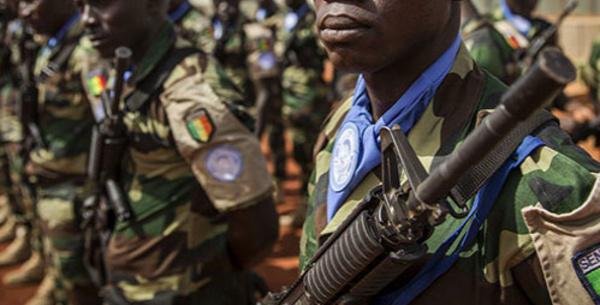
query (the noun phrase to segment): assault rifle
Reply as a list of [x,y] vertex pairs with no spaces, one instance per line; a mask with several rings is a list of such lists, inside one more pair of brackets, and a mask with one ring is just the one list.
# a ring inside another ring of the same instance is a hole
[[563,10],[560,15],[557,21],[535,38],[533,40],[530,44],[529,48],[525,52],[522,58],[522,66],[526,67],[531,66],[538,56],[543,49],[548,46],[548,45],[556,35],[560,27],[565,19],[578,7],[579,3],[577,0],[571,0]]
[[[383,186],[375,187],[370,192],[331,236],[324,243],[308,264],[307,268],[295,283],[280,293],[270,293],[261,304],[278,305],[344,304],[348,299],[355,304],[361,304],[378,293],[418,260],[422,260],[427,253],[426,242],[437,226],[444,222],[446,216],[464,219],[469,209],[465,204],[467,198],[457,199],[456,187],[472,167],[479,168],[486,163],[488,155],[493,156],[504,145],[497,145],[521,122],[528,123],[528,118],[539,108],[553,99],[576,75],[576,70],[558,49],[552,48],[542,52],[537,63],[502,96],[501,103],[465,140],[455,153],[428,176],[411,146],[399,127],[389,128],[385,127],[381,129]],[[401,170],[405,171],[409,184],[400,185]],[[449,194],[453,200],[447,200]]]
[[104,259],[105,250],[103,251],[107,244],[115,224],[115,221],[126,222],[131,220],[133,216],[131,209],[122,189],[118,182],[123,157],[127,143],[127,137],[126,128],[119,108],[124,82],[124,76],[129,66],[129,62],[132,54],[128,48],[121,47],[116,50],[115,68],[116,72],[115,84],[112,93],[112,99],[109,89],[105,89],[101,94],[102,103],[106,116],[93,131],[88,170],[89,178],[94,182],[96,189],[96,195],[88,199],[84,204],[84,218],[83,227],[90,231],[88,243],[93,243],[96,247],[91,248],[98,251],[98,242],[101,253],[95,252],[89,254],[88,261],[94,268],[93,272],[95,280],[99,286],[105,285],[107,277]]

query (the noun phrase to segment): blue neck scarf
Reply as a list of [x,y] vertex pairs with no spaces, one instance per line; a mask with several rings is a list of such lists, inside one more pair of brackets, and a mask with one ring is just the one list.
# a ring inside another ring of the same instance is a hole
[[518,15],[514,14],[510,9],[505,0],[502,0],[500,4],[501,9],[506,20],[510,22],[520,33],[526,37],[528,37],[530,31],[532,27],[532,23],[528,19]]
[[190,10],[191,6],[189,2],[185,1],[173,12],[169,14],[169,18],[174,24],[178,21]]
[[328,193],[327,194],[327,217],[329,222],[346,199],[357,185],[361,182],[366,175],[381,163],[381,156],[379,131],[384,126],[400,125],[404,133],[408,133],[421,117],[435,93],[450,70],[453,64],[461,44],[461,38],[459,34],[449,48],[417,79],[400,99],[378,120],[374,123],[370,110],[370,100],[367,93],[364,78],[359,77],[354,94],[352,107],[344,119],[335,142],[330,164]]

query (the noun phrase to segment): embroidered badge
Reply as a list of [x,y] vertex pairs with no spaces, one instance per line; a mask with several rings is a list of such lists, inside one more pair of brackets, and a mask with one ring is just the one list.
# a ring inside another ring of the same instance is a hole
[[216,179],[222,182],[233,182],[237,179],[243,168],[243,159],[240,152],[233,148],[225,146],[221,146],[212,149],[208,154],[206,160],[206,167],[211,175]]
[[330,182],[334,191],[339,192],[346,188],[352,179],[357,167],[359,152],[359,131],[357,126],[352,123],[347,123],[340,132],[335,144],[332,155],[333,161],[333,168],[330,169]]
[[101,70],[95,70],[89,73],[88,73],[86,78],[89,89],[91,94],[95,96],[99,96],[100,95],[102,91],[106,89],[106,80]]
[[201,143],[205,143],[209,142],[213,135],[215,130],[215,128],[211,118],[206,109],[202,108],[197,110],[186,116],[186,119],[185,119],[188,130],[194,139]]
[[592,298],[596,305],[600,305],[600,244],[597,244],[589,248],[576,254],[572,259],[572,262],[578,277]]

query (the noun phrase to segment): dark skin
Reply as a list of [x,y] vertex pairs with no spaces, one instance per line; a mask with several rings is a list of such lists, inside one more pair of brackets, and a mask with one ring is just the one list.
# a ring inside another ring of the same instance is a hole
[[527,19],[531,19],[532,17],[532,13],[535,9],[538,3],[538,0],[506,0],[506,2],[511,11],[512,12]]
[[[111,58],[115,48],[121,45],[127,46],[132,50],[134,61],[143,58],[148,46],[167,17],[167,0],[76,0],[82,15],[83,24],[90,33],[93,43],[105,58]],[[264,258],[271,250],[278,237],[278,215],[274,208],[273,199],[269,197],[250,207],[227,213],[229,224],[229,233],[228,240],[234,263],[242,269],[248,269]],[[138,17],[130,18],[134,12]]]
[[[459,31],[461,0],[427,0],[423,1],[405,0],[367,0],[359,1],[337,0],[315,0],[317,16],[317,27],[320,39],[324,43],[330,59],[338,69],[362,74],[366,83],[367,92],[371,101],[372,114],[376,120],[383,115],[407,90],[410,86],[452,43]],[[545,284],[543,278],[538,277],[541,271],[536,257],[533,256],[512,269],[516,283],[528,289],[523,292],[536,304],[548,304],[547,295],[536,295],[535,292],[544,291]],[[406,283],[409,279],[399,277],[398,283]]]
[[169,1],[169,5],[168,12],[170,13],[174,11],[182,4],[187,0],[171,0]]
[[63,26],[70,20],[77,11],[75,6],[72,0],[23,0],[19,2],[19,17],[23,19],[27,25],[34,29],[38,33],[43,35],[52,36],[58,33]]
[[[278,78],[265,78],[253,81],[255,92],[255,99],[254,103],[256,110],[256,118],[254,128],[255,134],[260,138],[264,132],[268,119],[268,110],[280,101],[281,97],[280,83]],[[235,20],[239,14],[239,0],[214,0],[214,4],[216,9],[216,17],[225,25],[230,23]]]

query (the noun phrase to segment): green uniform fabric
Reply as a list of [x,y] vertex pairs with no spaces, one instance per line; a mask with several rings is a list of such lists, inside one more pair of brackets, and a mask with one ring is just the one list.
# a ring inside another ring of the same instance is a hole
[[[494,206],[473,245],[462,253],[453,267],[410,304],[550,304],[549,296],[543,285],[536,285],[533,278],[523,278],[514,274],[512,268],[520,264],[535,264],[533,243],[521,215],[521,209],[533,205],[540,205],[554,213],[563,213],[574,210],[587,199],[596,179],[590,172],[598,172],[600,166],[584,152],[572,143],[556,124],[552,123],[534,134],[548,146],[540,147],[529,156],[521,166],[510,173]],[[461,142],[474,127],[480,110],[494,108],[506,87],[495,78],[477,68],[463,45],[451,70],[444,80],[424,113],[408,135],[409,140],[427,171],[436,168]],[[304,269],[322,241],[332,232],[371,189],[381,183],[380,167],[369,173],[351,194],[328,225],[326,219],[326,206],[330,159],[338,130],[351,105],[351,98],[333,112],[323,128],[316,158],[316,166],[309,185],[309,214],[303,230],[300,246],[300,268]],[[450,234],[456,230],[462,221],[447,216],[446,222],[437,227],[433,235],[427,242],[428,252],[433,253]],[[398,278],[396,285],[405,284],[425,262],[419,262],[417,266],[409,268],[405,276]]]
[[512,84],[520,75],[520,70],[512,48],[506,41],[500,32],[496,30],[491,22],[484,18],[470,18],[461,25],[461,31],[464,42],[478,66],[486,70],[507,84]]
[[231,20],[230,24],[222,26],[222,37],[215,38],[215,20],[211,20],[211,25],[210,30],[203,33],[209,37],[204,39],[213,41],[213,45],[205,52],[216,57],[228,76],[241,91],[243,95],[246,107],[253,107],[256,95],[254,83],[267,78],[277,78],[280,74],[273,55],[272,60],[262,61],[261,59],[267,54],[274,54],[274,34],[270,29],[251,21],[243,14],[239,13],[237,17]]
[[213,50],[215,42],[212,36],[211,23],[211,19],[205,15],[199,10],[192,6],[179,20],[175,21],[174,25],[177,32],[182,38],[192,43],[196,47],[209,54]]
[[57,288],[53,293],[58,304],[74,304],[93,303],[98,294],[92,288],[91,281],[83,264],[83,235],[80,228],[82,200],[90,195],[91,190],[85,177],[87,160],[94,120],[82,83],[82,62],[98,56],[96,51],[91,47],[91,42],[84,36],[82,24],[76,23],[67,33],[65,37],[52,48],[43,47],[37,57],[34,73],[39,79],[44,69],[54,57],[71,44],[77,44],[71,53],[65,66],[43,82],[38,82],[40,111],[39,112],[39,125],[46,147],[34,149],[31,153],[25,170],[37,186],[38,202],[38,214],[41,224],[45,253],[47,257],[49,272],[53,277]]
[[594,95],[595,100],[600,101],[600,45],[600,35],[595,40],[593,44],[592,49],[589,60],[586,66],[583,71],[583,78],[585,82],[589,87]]
[[[282,78],[283,102],[282,114],[285,128],[290,134],[293,144],[293,156],[296,162],[301,166],[303,175],[301,181],[306,182],[309,174],[312,170],[312,150],[317,138],[319,126],[329,111],[331,105],[327,99],[327,86],[322,78],[323,68],[323,62],[326,57],[324,51],[319,45],[315,26],[316,18],[315,12],[311,9],[301,18],[293,29],[285,29],[285,16],[293,11],[289,8],[281,8],[278,12],[266,19],[263,23],[276,29],[277,37],[277,43],[275,49],[284,63]],[[276,141],[281,138],[278,130],[272,130],[270,138]],[[284,163],[285,157],[285,152],[279,152],[279,157]],[[281,146],[276,143],[271,143],[272,147]]]
[[[245,125],[229,110],[242,101],[242,96],[215,59],[203,53],[196,53],[188,56],[177,65],[161,88],[152,93],[150,100],[138,109],[126,111],[125,120],[129,136],[129,144],[122,184],[135,218],[133,222],[118,222],[109,244],[107,259],[112,276],[111,285],[116,294],[133,304],[244,304],[247,299],[244,274],[233,266],[227,247],[228,226],[223,213],[250,206],[272,195],[272,183],[258,141]],[[190,48],[190,43],[178,37],[170,23],[165,23],[146,53],[135,67],[125,92],[125,102],[131,93],[173,49]]]

